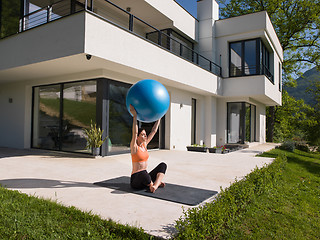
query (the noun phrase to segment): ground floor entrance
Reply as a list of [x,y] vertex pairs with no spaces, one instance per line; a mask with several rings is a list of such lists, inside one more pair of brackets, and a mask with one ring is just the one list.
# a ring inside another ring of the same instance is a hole
[[256,106],[245,102],[228,102],[227,105],[227,143],[234,143],[243,144],[246,142],[252,142],[256,141]]

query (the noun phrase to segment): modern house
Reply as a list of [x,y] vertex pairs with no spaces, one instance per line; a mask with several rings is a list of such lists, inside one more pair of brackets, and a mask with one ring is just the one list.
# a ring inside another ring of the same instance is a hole
[[[187,145],[204,143],[207,147],[227,144],[262,143],[266,141],[266,106],[281,105],[281,65],[283,58],[282,48],[267,13],[262,12],[226,19],[219,19],[219,7],[215,0],[197,0],[197,19],[191,15],[174,0],[137,0],[131,1],[109,0],[11,0],[2,2],[0,9],[0,147],[25,148],[35,148],[76,152],[87,152],[83,128],[88,128],[91,122],[96,122],[104,131],[104,135],[109,138],[102,147],[102,156],[128,152],[131,135],[132,119],[125,106],[126,94],[131,85],[142,79],[153,79],[162,83],[168,90],[170,97],[170,106],[168,112],[162,119],[159,131],[150,147],[157,148],[186,150]],[[153,124],[139,123],[149,130]]]

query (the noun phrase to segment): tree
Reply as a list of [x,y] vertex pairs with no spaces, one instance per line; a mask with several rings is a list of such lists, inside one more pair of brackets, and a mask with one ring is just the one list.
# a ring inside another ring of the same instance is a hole
[[20,0],[0,0],[0,38],[1,38],[17,33],[19,30],[20,7]]
[[288,139],[296,138],[300,140],[308,138],[308,129],[314,128],[317,124],[315,112],[313,108],[306,104],[305,104],[303,100],[297,100],[291,96],[284,89],[282,96],[283,106],[277,106],[274,108],[275,122],[275,142],[282,142]]
[[295,75],[301,75],[301,70],[307,66],[316,65],[320,70],[320,0],[231,0],[227,5],[225,0],[217,0],[225,7],[221,8],[221,15],[224,17],[232,17],[266,10],[272,22],[284,52],[283,72],[285,83],[289,83],[294,79]]
[[[221,17],[232,17],[262,11],[267,11],[275,29],[284,52],[284,60],[282,65],[283,71],[283,83],[293,86],[296,84],[294,79],[302,74],[302,69],[315,64],[320,71],[320,0],[232,0],[228,3],[224,0],[217,0],[222,5],[221,12]],[[273,141],[273,134],[275,122],[275,108],[269,106],[267,120],[267,141]]]
[[306,132],[307,132],[308,136],[308,140],[315,145],[320,145],[320,80],[313,82],[313,84],[307,89],[307,93],[311,93],[316,103],[314,113],[309,114],[309,117],[315,119],[315,124],[314,124],[308,128]]

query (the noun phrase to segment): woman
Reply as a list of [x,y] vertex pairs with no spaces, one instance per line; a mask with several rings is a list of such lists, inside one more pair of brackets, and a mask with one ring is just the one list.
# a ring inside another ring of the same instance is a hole
[[131,151],[132,163],[131,187],[137,189],[149,188],[150,192],[154,193],[158,187],[164,187],[165,183],[162,180],[166,171],[167,165],[162,162],[154,169],[148,174],[147,169],[149,155],[147,150],[147,146],[154,136],[159,126],[160,119],[156,121],[148,137],[144,129],[138,129],[137,120],[137,115],[136,111],[132,105],[130,105],[130,111],[133,115],[132,138],[130,146]]

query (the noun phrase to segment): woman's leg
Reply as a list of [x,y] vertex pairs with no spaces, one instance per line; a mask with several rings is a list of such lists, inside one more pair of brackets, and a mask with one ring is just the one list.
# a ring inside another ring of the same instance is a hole
[[163,183],[162,181],[164,177],[167,167],[167,165],[166,164],[162,162],[154,169],[149,173],[151,177],[152,181],[150,185],[149,184],[149,188],[152,193],[156,191],[158,187],[164,187],[165,185],[164,181]]
[[130,184],[132,188],[138,189],[142,189],[148,187],[152,182],[150,175],[148,174],[146,170],[144,170],[139,172],[138,172],[131,175],[131,180]]

